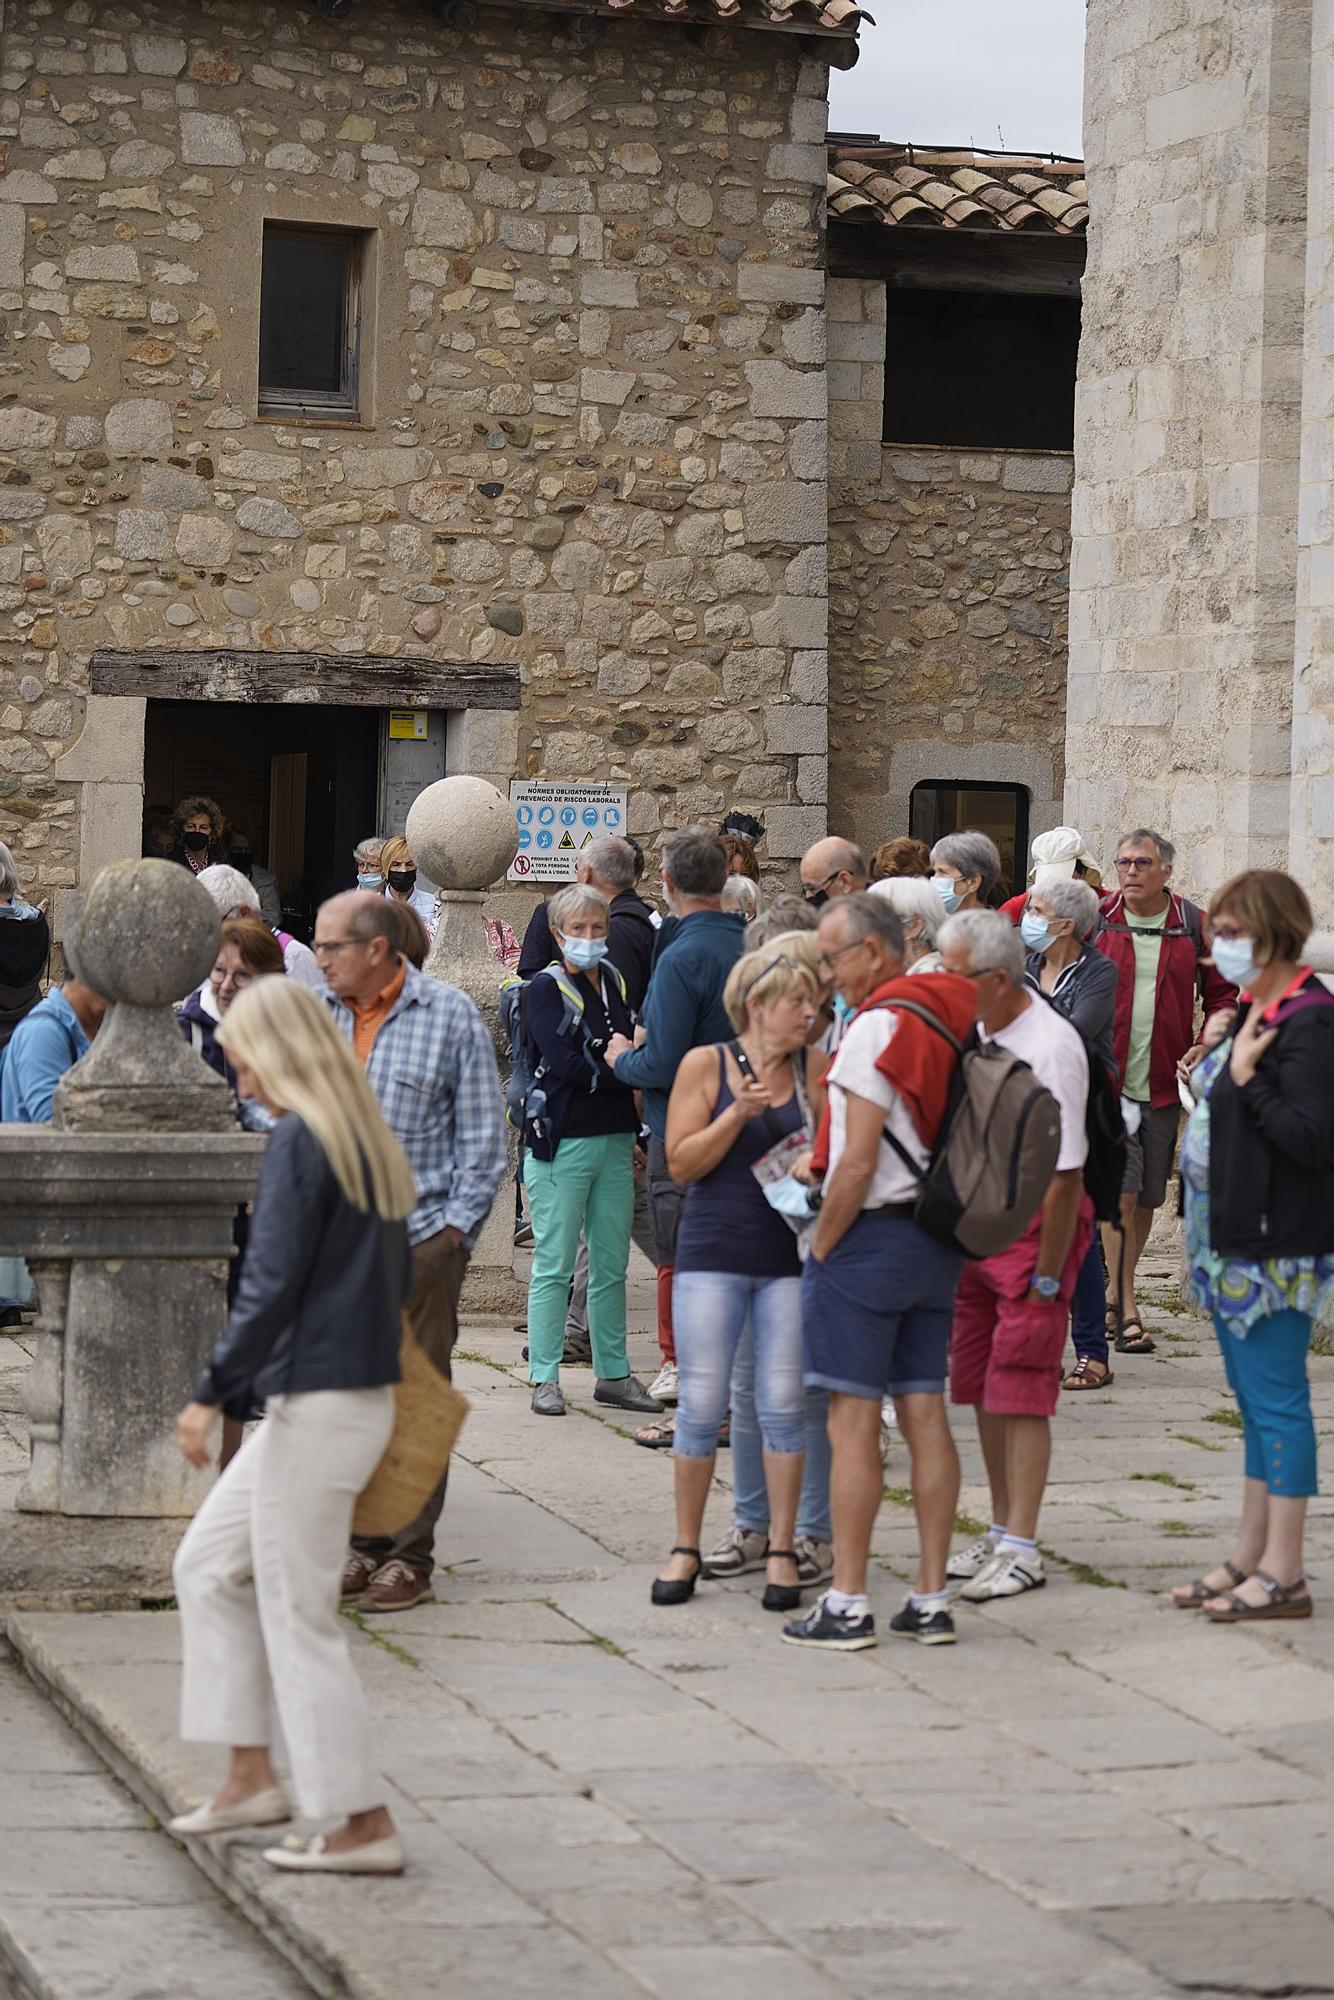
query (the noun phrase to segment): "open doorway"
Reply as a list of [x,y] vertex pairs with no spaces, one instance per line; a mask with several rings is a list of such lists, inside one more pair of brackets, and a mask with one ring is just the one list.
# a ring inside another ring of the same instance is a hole
[[256,858],[277,874],[286,928],[308,939],[319,902],[352,883],[352,851],[357,842],[378,829],[382,712],[373,707],[278,703],[147,700],[144,773],[145,807],[173,807],[184,795],[201,794],[214,798],[229,821],[249,835]]

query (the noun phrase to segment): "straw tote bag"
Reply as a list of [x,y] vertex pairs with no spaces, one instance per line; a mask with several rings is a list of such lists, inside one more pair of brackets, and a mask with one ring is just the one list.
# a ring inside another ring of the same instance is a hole
[[353,1517],[353,1533],[363,1536],[389,1536],[413,1522],[441,1478],[469,1406],[467,1399],[432,1364],[413,1335],[406,1314],[401,1321],[400,1380],[395,1387],[395,1421],[385,1453],[358,1498]]

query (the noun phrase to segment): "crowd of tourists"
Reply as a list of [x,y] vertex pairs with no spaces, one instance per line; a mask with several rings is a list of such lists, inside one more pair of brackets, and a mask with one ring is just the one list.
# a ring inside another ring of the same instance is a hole
[[[518,941],[492,926],[513,1075],[503,1097],[489,1028],[432,953],[437,908],[403,839],[360,844],[354,887],[320,906],[309,947],[286,929],[211,800],[190,798],[157,833],[158,852],[192,871],[217,908],[221,936],[212,972],[179,1008],[181,1034],[234,1093],[239,1123],[269,1136],[253,1209],[239,1217],[227,1322],[177,1427],[186,1458],[206,1466],[223,1419],[222,1468],[176,1557],[184,1637],[183,1733],[232,1752],[223,1788],[175,1829],[191,1836],[321,1817],[336,1829],[265,1850],[274,1866],[312,1871],[396,1873],[405,1857],[375,1770],[369,1717],[337,1616],[340,1601],[377,1615],[428,1599],[449,1467],[394,1533],[352,1534],[356,1498],[384,1456],[409,1348],[448,1381],[468,1258],[507,1172],[506,1115],[520,1137],[521,1237],[533,1248],[524,1347],[533,1416],[565,1415],[562,1368],[592,1362],[595,1402],[649,1420],[630,1434],[673,1455],[674,1541],[650,1588],[655,1606],[684,1607],[700,1586],[764,1570],[761,1604],[793,1646],[843,1652],[878,1642],[866,1576],[891,1432],[907,1452],[918,1537],[917,1569],[890,1631],[929,1646],[957,1640],[955,1604],[1019,1597],[1046,1584],[1038,1534],[1060,1394],[1111,1390],[1115,1365],[1153,1350],[1136,1298],[1138,1266],[1179,1157],[1190,1296],[1212,1319],[1245,1436],[1241,1525],[1224,1559],[1173,1595],[1215,1624],[1311,1615],[1302,1536],[1317,1465],[1306,1361],[1313,1320],[1334,1293],[1334,998],[1303,961],[1314,918],[1300,885],[1278,870],[1247,870],[1198,908],[1173,886],[1173,844],[1142,826],[1116,844],[1112,885],[1073,827],[1038,835],[1026,886],[1009,899],[996,843],[974,828],[862,850],[832,836],[801,857],[798,894],[764,895],[755,821],[675,830],[660,846],[661,912],[639,894],[644,858],[633,841],[598,837]],[[77,934],[66,942],[67,980],[39,997],[50,938],[0,846],[0,1111],[7,1122],[49,1120],[59,1079],[90,1045],[103,1004],[78,978]],[[961,1471],[949,1410],[972,1408],[990,1492],[990,1525],[967,1547],[954,1546]],[[634,1242],[656,1266],[657,1374],[646,1387],[627,1358],[627,1275]],[[732,1451],[731,1519],[704,1535],[717,1451]],[[273,1710],[289,1747],[290,1795],[269,1761]],[[0,1312],[17,1319],[28,1297],[0,1264]]]

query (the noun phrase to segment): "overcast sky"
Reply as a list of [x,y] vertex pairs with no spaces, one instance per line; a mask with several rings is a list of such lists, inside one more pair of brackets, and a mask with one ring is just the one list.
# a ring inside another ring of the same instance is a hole
[[876,18],[876,26],[862,25],[859,63],[849,72],[830,71],[830,129],[871,133],[894,141],[1080,155],[1084,0],[860,0]]

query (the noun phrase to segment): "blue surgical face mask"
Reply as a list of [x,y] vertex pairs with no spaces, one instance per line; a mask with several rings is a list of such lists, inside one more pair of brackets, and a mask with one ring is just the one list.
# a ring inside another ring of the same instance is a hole
[[1025,911],[1021,919],[1020,928],[1023,941],[1030,952],[1045,953],[1055,941],[1055,934],[1043,918]]
[[856,1010],[840,993],[835,993],[832,1002],[832,1010],[836,1020],[843,1024],[849,1021]]
[[1234,939],[1215,938],[1212,945],[1212,956],[1215,967],[1224,979],[1244,991],[1251,991],[1262,968],[1257,966],[1253,957],[1254,940],[1247,936]]
[[962,900],[957,882],[942,876],[933,876],[932,884],[947,913],[954,913],[958,908]]
[[560,948],[566,961],[581,971],[591,970],[607,957],[608,943],[606,938],[586,938],[570,937],[562,940]]
[[808,1219],[812,1216],[811,1202],[812,1188],[791,1175],[786,1175],[775,1181],[764,1185],[763,1192],[766,1200],[778,1213],[800,1220]]
[[382,874],[369,872],[365,873],[358,872],[357,883],[360,890],[376,891],[382,888],[384,879]]

